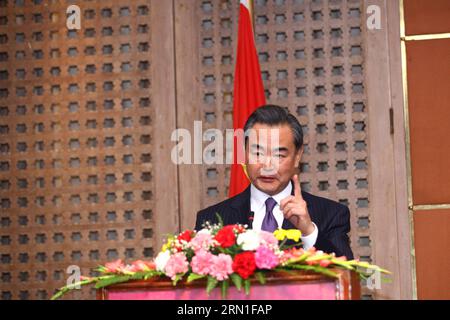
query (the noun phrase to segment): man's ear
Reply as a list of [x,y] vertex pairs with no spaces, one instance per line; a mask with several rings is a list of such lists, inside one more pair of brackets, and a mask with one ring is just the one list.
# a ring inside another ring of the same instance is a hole
[[303,153],[304,149],[303,145],[296,151],[295,160],[296,165],[300,170],[300,163]]

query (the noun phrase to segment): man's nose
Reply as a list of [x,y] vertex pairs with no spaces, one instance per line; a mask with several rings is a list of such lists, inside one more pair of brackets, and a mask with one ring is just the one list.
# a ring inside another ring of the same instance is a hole
[[263,167],[264,171],[275,173],[277,172],[278,168],[278,160],[271,156],[266,156],[264,160],[264,164]]
[[270,155],[266,155],[264,159],[264,168],[271,168],[272,166],[272,157]]

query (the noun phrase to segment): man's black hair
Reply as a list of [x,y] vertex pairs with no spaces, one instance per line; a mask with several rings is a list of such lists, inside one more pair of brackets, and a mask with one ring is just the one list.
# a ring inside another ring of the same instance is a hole
[[[294,145],[298,151],[303,145],[303,135],[302,128],[299,122],[295,116],[290,113],[287,109],[276,105],[265,105],[256,109],[248,118],[244,127],[244,132],[247,133],[256,123],[269,125],[270,126],[275,126],[287,124],[291,129],[293,134],[294,140]],[[247,135],[246,137],[246,143],[247,141]]]

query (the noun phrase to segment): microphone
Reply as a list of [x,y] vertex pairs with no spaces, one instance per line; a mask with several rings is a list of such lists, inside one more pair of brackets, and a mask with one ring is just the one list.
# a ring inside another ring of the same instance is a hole
[[254,212],[252,211],[251,210],[248,216],[248,228],[251,229],[252,229],[252,226],[254,218]]

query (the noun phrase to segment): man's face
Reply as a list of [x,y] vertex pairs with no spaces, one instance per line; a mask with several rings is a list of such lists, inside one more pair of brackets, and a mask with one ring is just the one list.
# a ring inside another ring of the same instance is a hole
[[250,182],[257,188],[268,195],[274,195],[282,191],[287,185],[294,174],[298,173],[298,166],[302,157],[303,147],[296,151],[293,133],[288,125],[271,126],[257,123],[252,127],[252,131],[246,146],[245,159]]

